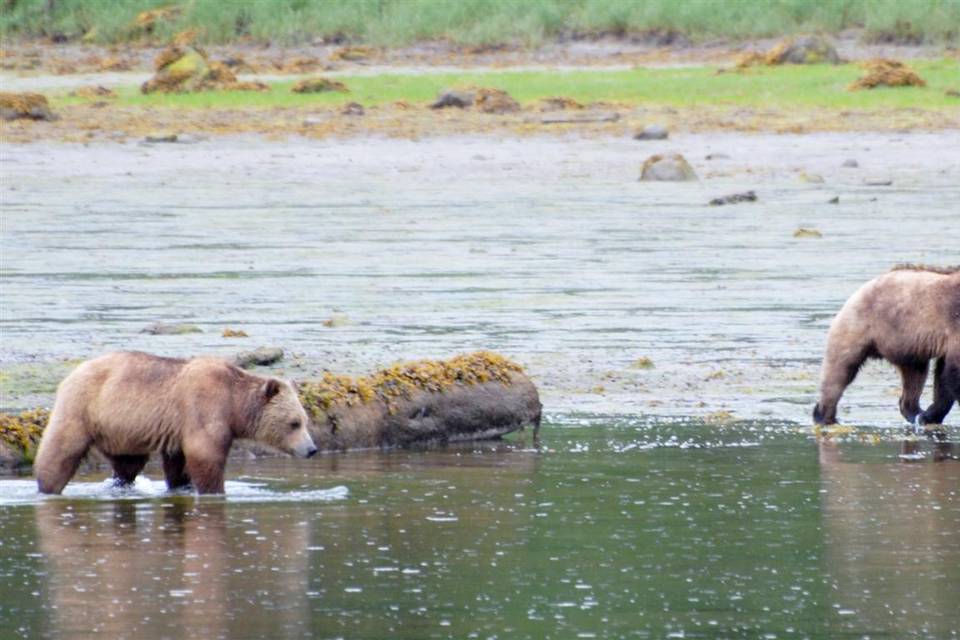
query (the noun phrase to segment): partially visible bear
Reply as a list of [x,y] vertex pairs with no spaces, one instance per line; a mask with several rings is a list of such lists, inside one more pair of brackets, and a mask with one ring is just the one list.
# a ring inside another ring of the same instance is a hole
[[[817,424],[832,424],[836,422],[837,404],[846,387],[852,382],[866,358],[884,358],[898,367],[902,377],[901,412],[906,420],[916,425],[941,423],[960,394],[960,267],[941,268],[910,265],[901,265],[865,284],[848,299],[831,324],[823,365],[820,399],[812,414]],[[929,362],[936,359],[933,404],[923,412],[919,400],[927,378]]]
[[226,458],[234,438],[249,438],[301,457],[311,457],[317,450],[307,430],[308,418],[290,382],[253,375],[219,358],[173,359],[137,352],[114,352],[83,363],[59,385],[52,416],[40,442],[34,466],[40,492],[59,494],[75,473],[88,448],[95,447],[111,460],[117,480],[130,484],[147,463],[150,452],[161,451],[167,484],[172,489],[192,484],[199,493],[223,493]]

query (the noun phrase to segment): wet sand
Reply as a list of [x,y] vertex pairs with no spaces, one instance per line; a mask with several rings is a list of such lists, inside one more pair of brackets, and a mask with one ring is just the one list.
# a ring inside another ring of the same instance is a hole
[[[325,370],[359,374],[403,358],[437,357],[481,348],[499,350],[526,365],[541,389],[547,414],[593,411],[609,414],[710,415],[731,418],[776,418],[808,424],[828,321],[849,294],[864,281],[899,262],[956,263],[960,238],[958,132],[934,134],[678,135],[669,141],[641,143],[625,139],[452,137],[413,141],[378,138],[320,141],[293,138],[269,145],[257,138],[218,138],[187,145],[97,144],[4,145],[1,359],[6,377],[3,402],[7,408],[49,403],[50,393],[17,389],[17,368],[119,349],[139,349],[173,355],[207,352],[226,355],[261,344],[281,344],[292,354],[279,369],[297,378]],[[841,419],[889,426],[901,424],[896,405],[899,380],[890,366],[869,364],[842,403]],[[683,151],[702,178],[699,183],[637,183],[640,164],[650,153]],[[138,331],[156,320],[197,323],[204,334],[150,337]],[[711,198],[748,189],[757,191],[759,202],[725,207],[706,207]],[[244,329],[250,338],[221,339],[224,327]],[[816,228],[823,238],[794,238],[798,227]],[[865,178],[890,177],[892,186],[865,186]],[[346,326],[323,326],[335,313],[347,316]],[[840,168],[846,158],[858,159],[860,168]],[[655,368],[636,368],[645,356]]]

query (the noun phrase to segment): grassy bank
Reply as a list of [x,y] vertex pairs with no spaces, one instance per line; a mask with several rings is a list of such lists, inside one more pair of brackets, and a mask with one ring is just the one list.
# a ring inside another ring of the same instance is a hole
[[[89,41],[112,43],[143,39],[163,40],[184,29],[201,29],[203,42],[225,43],[244,38],[288,44],[311,41],[319,37],[390,46],[440,39],[468,45],[486,45],[517,42],[531,44],[555,37],[604,34],[679,33],[693,40],[716,38],[756,38],[806,31],[835,32],[850,28],[863,28],[868,39],[904,42],[957,42],[960,37],[960,0],[475,0],[172,0],[5,0],[0,6],[0,36],[14,36],[80,38],[87,34]],[[142,12],[166,6],[177,8],[158,16],[137,18]]]
[[[816,107],[842,109],[885,109],[908,108],[921,109],[960,108],[960,100],[945,93],[947,89],[959,89],[955,60],[919,61],[913,66],[928,83],[927,87],[892,88],[850,92],[846,87],[864,71],[857,65],[829,65],[757,67],[744,72],[718,73],[715,67],[665,68],[645,68],[618,71],[592,70],[569,72],[555,70],[413,75],[405,74],[339,77],[350,88],[350,93],[296,94],[289,92],[294,80],[272,83],[270,92],[219,92],[143,95],[134,86],[121,90],[115,102],[121,106],[179,107],[190,108],[294,107],[316,105],[337,105],[352,101],[371,106],[403,101],[418,105],[433,100],[441,89],[457,86],[488,86],[505,90],[522,104],[531,104],[544,97],[565,96],[584,104],[603,102],[622,104],[685,107],[708,105],[758,107]],[[54,104],[79,104],[84,99],[59,97]]]

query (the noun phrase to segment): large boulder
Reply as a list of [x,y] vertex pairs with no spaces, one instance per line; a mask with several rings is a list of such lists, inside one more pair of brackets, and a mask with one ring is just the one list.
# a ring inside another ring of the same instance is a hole
[[696,181],[698,178],[693,168],[681,154],[676,153],[653,155],[646,160],[642,166],[640,180],[645,181]]
[[344,450],[358,448],[383,448],[496,438],[532,424],[535,435],[540,423],[541,406],[536,388],[519,365],[491,352],[479,352],[441,361],[428,360],[400,364],[361,378],[326,374],[321,380],[299,384],[301,399],[312,420],[311,434],[320,451]]

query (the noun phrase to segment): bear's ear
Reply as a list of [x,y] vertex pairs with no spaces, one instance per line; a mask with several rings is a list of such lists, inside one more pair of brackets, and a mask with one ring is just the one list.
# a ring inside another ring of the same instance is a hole
[[271,378],[265,383],[264,388],[264,396],[266,400],[269,400],[275,396],[280,392],[281,388],[281,383],[279,380]]

